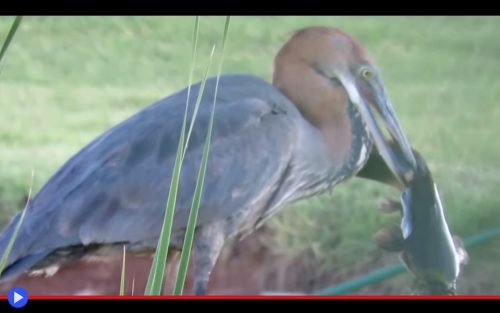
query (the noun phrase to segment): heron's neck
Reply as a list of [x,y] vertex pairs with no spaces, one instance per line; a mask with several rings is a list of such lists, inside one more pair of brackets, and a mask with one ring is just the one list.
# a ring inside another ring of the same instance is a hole
[[[299,136],[291,165],[291,172],[287,183],[295,187],[289,188],[295,190],[289,201],[294,201],[327,191],[343,181],[357,174],[368,160],[373,146],[359,113],[354,106],[350,105],[346,114],[350,119],[351,127],[348,129],[355,130],[348,135],[343,136],[344,140],[347,138],[351,141],[346,144],[350,147],[346,157],[332,157],[337,150],[330,150],[337,144],[341,144],[341,141],[332,141],[338,138],[335,136],[327,137],[336,129],[328,129],[331,131],[325,133],[325,129],[319,129],[304,118],[298,132]],[[332,142],[327,142],[330,137]]]
[[283,59],[277,61],[273,75],[273,84],[279,89],[293,102],[300,112],[303,117],[315,128],[319,131],[319,135],[326,146],[331,161],[334,166],[340,166],[349,156],[352,139],[352,127],[350,117],[348,113],[349,102],[345,92],[341,86],[334,87],[330,81],[316,72],[312,67],[302,62]]

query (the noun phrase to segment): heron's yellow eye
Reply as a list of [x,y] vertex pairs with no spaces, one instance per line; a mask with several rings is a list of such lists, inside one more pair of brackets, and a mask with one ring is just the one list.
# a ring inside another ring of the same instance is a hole
[[361,72],[361,76],[365,79],[371,79],[373,75],[373,72],[366,68],[362,68],[360,74]]

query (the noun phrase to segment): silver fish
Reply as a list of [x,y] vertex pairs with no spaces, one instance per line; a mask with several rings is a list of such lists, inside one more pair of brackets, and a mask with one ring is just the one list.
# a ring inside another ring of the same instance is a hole
[[403,215],[400,228],[389,226],[376,234],[375,239],[383,249],[394,251],[400,251],[402,261],[410,272],[416,277],[418,292],[430,294],[454,294],[456,290],[456,282],[460,272],[461,265],[466,263],[468,258],[464,247],[459,238],[453,236],[446,221],[443,205],[436,185],[433,180],[432,176],[423,159],[419,154],[415,152],[415,158],[417,162],[417,168],[411,181],[406,184],[401,197],[400,204],[389,201],[385,201],[382,205],[382,211],[387,212],[401,211]]

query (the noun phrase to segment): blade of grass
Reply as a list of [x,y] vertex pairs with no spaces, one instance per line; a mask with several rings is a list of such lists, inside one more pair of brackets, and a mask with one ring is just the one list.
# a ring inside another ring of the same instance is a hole
[[17,223],[14,231],[6,249],[3,254],[2,258],[0,260],[0,276],[7,264],[8,260],[10,254],[20,229],[25,217],[31,198],[33,186],[34,178],[34,170],[32,171],[30,187],[28,192],[28,196],[26,204],[23,210]]
[[[199,28],[199,18],[200,17],[196,16],[193,36],[192,55],[190,72],[189,74],[188,89],[186,101],[186,105],[181,132],[179,140],[177,153],[176,158],[174,165],[174,174],[179,161],[178,158],[179,151],[183,151],[184,140],[185,132],[187,121],[187,115],[191,89],[193,73],[194,72],[195,62],[197,47]],[[153,260],[145,290],[145,295],[151,294],[153,285],[153,281],[155,280],[155,275],[159,272],[157,260],[155,253],[155,257]],[[174,177],[176,175],[173,175],[171,183],[171,188],[173,183]],[[166,255],[165,257],[165,263],[166,261]],[[180,171],[180,166],[178,170]],[[168,211],[168,204],[167,209]],[[170,198],[170,192],[169,195]]]
[[[162,291],[164,281],[166,264],[172,226],[175,208],[177,193],[184,153],[184,142],[186,122],[186,118],[185,118],[182,126],[178,148],[174,165],[174,171],[172,176],[170,188],[168,197],[165,217],[157,247],[145,292],[146,295],[160,295]],[[196,113],[198,110],[204,90],[210,67],[213,58],[215,47],[215,45],[212,50],[207,68],[201,84],[194,112]],[[195,114],[193,114],[191,123],[195,117]]]
[[181,256],[179,268],[177,275],[174,291],[174,295],[182,295],[184,287],[189,263],[191,249],[193,243],[197,220],[203,189],[210,148],[215,110],[216,101],[218,89],[218,85],[223,63],[225,47],[226,43],[230,20],[230,16],[227,16],[226,19],[223,37],[221,53],[218,69],[211,114],[203,150],[202,158],[198,175],[191,209],[188,220]]
[[145,292],[145,295],[161,295],[163,280],[165,272],[165,265],[167,258],[168,247],[170,240],[171,229],[173,221],[174,209],[176,201],[179,178],[180,178],[181,162],[183,147],[185,127],[185,123],[183,123],[180,138],[174,163],[174,168],[171,180],[168,196],[164,219],[160,235],[149,276]]
[[127,246],[123,245],[123,249],[122,264],[121,278],[120,285],[120,296],[123,296],[125,293],[125,280],[126,268],[125,270],[126,264],[126,247]]
[[[146,291],[148,295],[160,295],[162,291],[165,274],[165,270],[172,226],[178,188],[182,163],[183,147],[182,143],[184,140],[185,125],[184,123],[181,132],[181,136],[174,164],[174,171],[169,192],[165,217],[153,263],[153,268],[151,269],[150,276],[152,279],[150,284],[148,279],[148,285]],[[212,49],[207,67],[201,84],[195,110],[200,104],[201,100],[201,96],[203,93],[215,50],[215,45]]]
[[13,38],[16,33],[21,22],[23,17],[21,16],[16,16],[16,17],[9,31],[0,51],[0,62],[1,62]]
[[133,277],[132,282],[131,292],[131,296],[135,295],[134,294],[135,288],[135,277]]
[[[184,117],[184,123],[187,123],[187,116],[189,104],[191,88],[196,60],[197,49],[199,29],[199,16],[196,16],[195,23],[193,38],[192,53],[192,57],[189,76],[186,103]],[[185,153],[188,145],[190,136],[190,132],[189,132],[186,140],[182,158],[184,158]],[[193,124],[193,119],[190,124],[190,130]],[[193,112],[193,116],[195,116],[197,112]]]

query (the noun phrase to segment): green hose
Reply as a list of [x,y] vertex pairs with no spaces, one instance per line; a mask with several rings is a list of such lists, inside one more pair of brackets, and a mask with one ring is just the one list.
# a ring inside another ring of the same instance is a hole
[[[320,291],[312,293],[314,295],[339,295],[348,293],[374,283],[379,282],[402,273],[405,272],[405,267],[401,264],[398,263],[375,271],[371,273],[358,277],[346,282],[330,287],[324,289]],[[492,228],[472,236],[464,240],[464,245],[468,248],[481,244],[498,236],[500,236],[500,228]]]
[[401,273],[405,272],[405,267],[401,264],[396,264],[380,269],[368,274],[358,277],[346,282],[324,289],[324,290],[312,293],[314,295],[338,295],[345,294],[363,287],[386,279],[397,275]]

